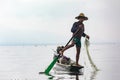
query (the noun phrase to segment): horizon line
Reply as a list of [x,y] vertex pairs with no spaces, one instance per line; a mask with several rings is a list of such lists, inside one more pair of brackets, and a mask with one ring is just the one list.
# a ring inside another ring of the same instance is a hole
[[[6,44],[8,43],[2,43],[4,44],[0,44],[0,46],[33,46],[31,45],[36,46],[41,46],[44,45],[42,46],[51,45],[65,45],[67,43],[10,43]],[[90,44],[120,44],[120,42],[90,42]],[[84,44],[83,42],[82,44]]]

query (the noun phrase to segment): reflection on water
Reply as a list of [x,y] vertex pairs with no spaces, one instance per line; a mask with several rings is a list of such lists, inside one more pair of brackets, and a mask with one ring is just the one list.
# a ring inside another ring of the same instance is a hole
[[[84,80],[95,80],[97,75],[97,72],[99,71],[93,71],[88,74],[91,76],[86,76]],[[88,78],[90,79],[87,79]]]
[[[62,71],[56,71],[56,68],[55,70],[54,68],[55,71],[53,72],[49,75],[46,75],[49,77],[46,79],[51,80],[95,80],[96,78],[97,72],[99,71],[94,71],[83,74],[83,71],[78,72],[80,73],[76,72],[78,73],[74,72],[64,71],[60,70]],[[41,76],[43,73],[40,73]],[[89,73],[89,77],[88,75]],[[51,74],[52,74],[53,75],[51,75]]]
[[[57,66],[53,68],[53,72],[50,73],[53,75],[53,76],[49,77],[48,79],[50,80],[69,80],[70,79],[70,80],[95,80],[96,79],[96,76],[98,71],[92,71],[85,69],[85,72],[84,69],[81,69],[80,72],[71,72],[63,69],[63,68],[60,68]],[[54,77],[53,77],[54,76]]]
[[[77,73],[71,72],[65,71],[67,72],[63,71],[58,71],[56,72],[57,71],[50,73],[53,75],[46,75],[47,76],[49,77],[46,79],[51,80],[96,80],[96,76],[98,71],[95,71],[84,74],[80,74],[84,72]],[[43,74],[45,75],[45,74],[44,73],[40,73],[40,75],[44,75]],[[87,75],[85,74],[89,74],[89,76]]]
[[[60,75],[60,74],[57,74],[58,75],[53,77],[53,76],[49,77],[48,79],[50,79],[50,80],[52,79],[52,80],[69,80],[69,79],[73,79],[73,80],[94,80],[97,74],[96,74],[97,72],[95,71],[95,72],[91,72],[91,73],[89,77],[84,75],[80,75],[80,74],[69,74],[69,73],[67,74],[68,76],[65,75],[65,74],[62,74]],[[58,76],[59,75],[59,76]]]

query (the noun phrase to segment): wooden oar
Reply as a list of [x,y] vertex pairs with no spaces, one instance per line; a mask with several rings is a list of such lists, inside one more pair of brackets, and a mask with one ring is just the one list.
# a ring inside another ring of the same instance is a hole
[[[44,73],[48,75],[50,71],[53,67],[59,58],[60,57],[60,53],[58,56],[54,58],[54,59],[47,68],[44,72],[46,72]],[[79,30],[79,28],[73,35],[65,46],[66,47],[70,42]]]

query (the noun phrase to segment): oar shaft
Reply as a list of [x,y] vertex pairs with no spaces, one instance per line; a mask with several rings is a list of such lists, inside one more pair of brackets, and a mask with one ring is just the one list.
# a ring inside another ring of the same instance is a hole
[[70,42],[77,33],[79,30],[79,29],[74,33],[73,34],[73,35],[65,46],[66,47]]

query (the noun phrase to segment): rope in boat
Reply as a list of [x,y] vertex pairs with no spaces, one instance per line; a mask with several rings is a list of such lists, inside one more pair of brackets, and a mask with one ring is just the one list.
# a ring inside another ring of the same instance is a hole
[[85,45],[85,46],[88,58],[90,62],[90,63],[96,72],[97,70],[98,72],[98,69],[94,63],[90,55],[88,47],[89,47],[90,43],[88,39],[86,37],[85,39],[85,43],[84,41]]

